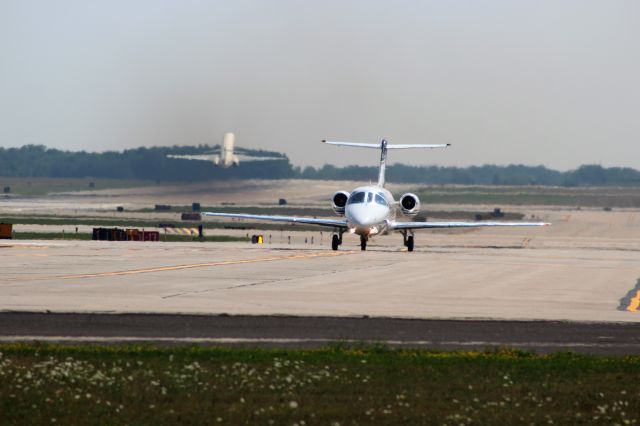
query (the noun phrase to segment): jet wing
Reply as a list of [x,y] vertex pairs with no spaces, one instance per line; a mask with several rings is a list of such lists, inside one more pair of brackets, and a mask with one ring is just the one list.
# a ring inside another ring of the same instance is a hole
[[491,227],[526,227],[547,226],[551,223],[533,222],[393,222],[388,225],[391,230],[429,229],[448,228],[468,228]]
[[235,154],[239,161],[243,162],[262,161],[284,160],[287,158],[283,157],[262,157],[246,155],[239,154]]
[[219,159],[220,155],[218,154],[199,154],[195,155],[167,155],[167,158],[178,159],[192,160],[205,161],[213,162],[216,160],[214,159]]
[[330,227],[347,228],[346,220],[330,219],[323,219],[287,216],[271,216],[263,215],[241,214],[224,213],[204,212],[202,214],[206,216],[234,218],[241,219],[251,219],[255,220],[279,222],[296,223],[315,225]]

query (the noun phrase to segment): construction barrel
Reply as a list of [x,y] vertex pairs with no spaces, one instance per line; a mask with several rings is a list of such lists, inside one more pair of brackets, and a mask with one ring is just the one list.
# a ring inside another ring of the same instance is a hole
[[0,239],[12,239],[12,224],[8,224],[0,223]]

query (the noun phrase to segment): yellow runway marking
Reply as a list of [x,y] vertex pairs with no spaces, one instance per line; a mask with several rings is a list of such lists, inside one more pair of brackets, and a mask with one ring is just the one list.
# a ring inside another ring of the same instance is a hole
[[27,249],[48,249],[52,247],[48,245],[42,245],[20,244],[1,244],[0,242],[0,248]]
[[302,254],[286,256],[280,256],[254,259],[240,260],[236,260],[202,263],[139,269],[121,271],[97,273],[57,276],[39,277],[10,279],[6,281],[29,281],[59,279],[71,279],[94,278],[133,275],[151,273],[210,267],[229,265],[235,265],[285,260],[308,259],[322,257],[331,257],[355,253],[352,251],[347,251],[343,252],[328,252],[308,254]]

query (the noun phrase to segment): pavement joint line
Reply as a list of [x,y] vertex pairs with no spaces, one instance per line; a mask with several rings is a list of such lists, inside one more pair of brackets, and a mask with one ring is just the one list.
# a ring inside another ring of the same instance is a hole
[[160,267],[100,273],[54,276],[5,279],[9,282],[24,281],[39,281],[55,279],[73,279],[94,278],[118,276],[143,274],[148,273],[172,271],[230,265],[246,264],[284,260],[290,260],[305,259],[321,257],[331,257],[351,254],[355,251],[345,251],[341,252],[323,252],[307,254],[300,254],[285,256],[280,256],[252,259],[223,261]]
[[13,335],[11,336],[0,336],[0,343],[28,342],[74,343],[109,343],[126,342],[167,343],[183,343],[190,344],[194,343],[245,344],[270,344],[333,343],[355,343],[369,342],[396,346],[401,345],[478,347],[501,346],[551,348],[640,348],[640,343],[608,343],[598,342],[594,343],[578,342],[528,342],[480,341],[398,340],[363,339],[310,338],[247,338],[225,337],[155,337],[133,336],[81,336]]

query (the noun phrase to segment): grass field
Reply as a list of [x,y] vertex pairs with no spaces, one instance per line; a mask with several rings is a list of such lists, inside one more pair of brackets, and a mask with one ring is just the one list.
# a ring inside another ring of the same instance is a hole
[[[283,206],[268,205],[260,206],[201,206],[201,211],[212,211],[226,213],[237,213],[258,214],[281,215],[318,216],[326,216],[334,214],[328,203],[326,208],[317,207]],[[177,205],[172,207],[167,211],[175,213],[191,212],[192,206],[187,206]],[[134,212],[149,213],[157,212],[154,208],[142,208],[144,209],[132,210]]]
[[[202,211],[213,211],[221,213],[238,213],[251,214],[274,215],[296,216],[317,217],[335,217],[333,210],[329,208],[305,207],[256,206],[206,206],[201,208]],[[425,216],[431,219],[474,220],[476,213],[488,216],[490,212],[484,211],[475,212],[459,210],[434,210],[422,209],[421,216]],[[513,220],[523,219],[524,215],[519,213],[508,213],[507,211],[502,219]],[[175,213],[180,212],[189,212],[192,206],[172,206],[170,211]],[[142,209],[135,211],[146,213],[154,212],[154,209]]]
[[[272,223],[262,223],[243,220],[221,220],[212,221],[206,218],[201,222],[185,222],[177,220],[156,219],[150,220],[136,218],[98,217],[88,217],[53,215],[0,216],[0,223],[39,225],[68,225],[73,226],[82,225],[130,228],[134,227],[141,228],[156,227],[161,223],[168,223],[173,224],[177,227],[196,227],[201,224],[205,229],[256,229],[277,231],[281,230],[294,231],[318,231],[319,227],[300,224]],[[232,213],[242,212],[250,214],[283,215],[314,217],[329,217],[334,216],[330,209],[300,208],[291,209],[272,207],[259,208],[255,207],[211,207],[204,210]],[[440,220],[444,219],[457,220],[475,220],[476,212],[468,211],[432,211],[426,210],[417,215],[414,220]],[[504,217],[497,220],[520,220],[525,217],[522,213],[504,212]],[[488,211],[477,211],[486,219],[491,219]]]
[[88,233],[73,233],[51,232],[14,232],[13,236],[15,240],[91,240],[92,235]]
[[[596,207],[640,207],[640,187],[552,187],[530,186],[472,186],[450,185],[424,185],[406,184],[406,188],[419,195],[422,204],[489,204],[498,206],[513,205],[544,205]],[[40,196],[52,193],[157,186],[157,182],[140,180],[77,178],[22,178],[0,177],[0,192],[6,187],[10,187],[10,194],[22,196]],[[304,214],[321,215],[326,213],[329,209],[301,208],[297,213],[297,206],[269,206],[271,214]],[[225,206],[222,210],[215,208],[219,211],[236,212],[241,208],[234,206]],[[190,206],[175,206],[171,211],[189,211]],[[184,185],[187,190],[190,184],[176,182],[171,185]],[[154,210],[150,208],[138,210],[146,213]],[[395,193],[396,199],[400,197],[401,193]],[[244,212],[253,213],[244,208]],[[336,181],[336,188],[341,184]],[[92,182],[94,187],[89,187]]]
[[499,206],[510,205],[539,205],[585,207],[640,207],[640,187],[590,187],[578,188],[525,186],[521,187],[495,186],[423,186],[413,189],[423,204],[487,204]]
[[248,349],[121,347],[77,347],[0,344],[0,417],[3,424],[270,424],[280,425],[433,424],[461,425],[474,424],[510,425],[515,424],[637,424],[640,417],[640,357],[606,358],[561,354],[541,356],[510,350],[486,353],[445,353],[379,348],[334,348],[322,350],[260,350]]
[[[88,233],[83,233],[41,232],[16,232],[14,235],[14,239],[19,240],[91,240],[92,235]],[[202,241],[205,242],[246,242],[250,240],[249,238],[243,237],[223,235],[214,235],[212,236],[205,236]],[[167,242],[184,242],[199,241],[198,237],[192,237],[187,235],[167,234],[168,235],[161,234],[160,239]]]
[[318,231],[319,227],[308,225],[280,223],[275,224],[271,223],[259,223],[244,221],[221,221],[212,222],[207,220],[200,222],[188,222],[158,219],[154,220],[126,219],[118,219],[107,217],[98,217],[94,218],[67,216],[0,216],[0,223],[40,225],[65,225],[69,226],[86,225],[100,227],[141,228],[153,228],[158,227],[160,223],[167,224],[172,224],[176,227],[193,228],[197,228],[200,224],[205,229],[232,229],[253,230],[251,229],[278,231],[282,230],[287,231]]
[[[51,193],[94,190],[111,189],[128,188],[157,185],[152,181],[117,179],[70,178],[48,178],[38,177],[28,178],[0,177],[0,191],[3,191],[5,187],[10,187],[10,194],[22,196],[39,196]],[[91,183],[95,184],[93,188],[89,187]]]

